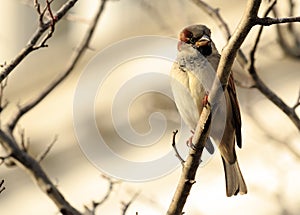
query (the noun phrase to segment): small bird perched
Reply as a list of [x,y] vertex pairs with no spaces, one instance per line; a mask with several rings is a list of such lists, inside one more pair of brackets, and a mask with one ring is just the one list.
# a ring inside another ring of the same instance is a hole
[[[211,38],[211,33],[210,29],[203,25],[192,25],[183,29],[179,36],[177,60],[172,67],[171,74],[172,79],[171,84],[175,102],[181,116],[190,129],[194,132],[204,105],[204,101],[208,94],[207,89],[211,88],[219,62],[220,56]],[[240,111],[234,83],[233,76],[230,75],[227,88],[224,92],[226,111],[224,118],[224,131],[223,135],[219,141],[220,143],[218,147],[220,151],[222,158],[225,173],[226,185],[226,193],[228,197],[234,195],[247,193],[247,188],[240,170],[235,151],[235,139],[240,149],[242,145],[241,140],[241,122]]]

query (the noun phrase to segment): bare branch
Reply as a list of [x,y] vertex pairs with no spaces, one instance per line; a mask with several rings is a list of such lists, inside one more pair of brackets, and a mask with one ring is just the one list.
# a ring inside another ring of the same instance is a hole
[[55,28],[55,24],[57,19],[53,14],[52,10],[51,9],[51,4],[53,1],[54,0],[49,1],[49,0],[46,1],[46,5],[43,11],[41,13],[40,8],[40,4],[35,0],[36,4],[35,8],[36,7],[38,12],[40,16],[40,24],[41,28],[44,24],[43,18],[47,10],[50,16],[50,28],[47,34],[42,38],[40,43],[37,45],[32,47],[33,50],[36,50],[40,48],[48,47],[48,45],[46,43],[52,36],[54,32]]
[[[2,181],[0,182],[0,193],[2,193],[5,190],[5,187],[3,185],[4,184],[4,180],[2,179]],[[3,187],[2,186],[3,186]]]
[[[220,10],[217,8],[213,8],[202,0],[190,0],[193,2],[198,6],[205,12],[214,20],[221,30],[223,34],[227,41],[231,36],[231,34],[229,28],[227,24],[220,14]],[[242,67],[247,64],[248,61],[245,55],[241,49],[239,49],[237,55],[237,60]],[[235,80],[240,86],[243,86],[243,83],[240,83]]]
[[294,112],[296,110],[299,105],[300,107],[300,88],[299,90],[298,97],[296,102],[294,106],[293,107]]
[[[295,111],[295,109],[290,107],[280,98],[269,88],[268,88],[258,75],[255,66],[255,55],[260,38],[263,30],[263,26],[261,26],[259,30],[258,34],[255,40],[254,45],[251,51],[250,52],[250,61],[247,67],[247,69],[252,77],[255,83],[255,88],[256,88],[263,94],[272,102],[286,114],[299,130],[300,130],[300,120]],[[270,11],[272,10],[276,3],[276,1],[272,1],[263,16],[267,16]]]
[[[284,52],[288,55],[292,57],[299,58],[300,56],[300,41],[299,36],[295,30],[293,23],[292,22],[285,25],[276,25],[276,27],[278,38],[278,42]],[[290,9],[289,14],[292,17],[294,13],[294,5],[292,0],[289,0]],[[278,12],[275,6],[272,11],[275,17],[278,17]]]
[[[37,43],[43,35],[49,28],[53,27],[53,20],[49,20],[46,22],[41,26],[39,26],[37,30],[33,35],[26,45],[19,53],[11,62],[4,66],[4,67],[0,72],[0,82],[2,82],[11,72],[21,61],[25,59],[26,56],[30,53],[35,50],[34,48]],[[69,0],[60,8],[54,16],[57,23],[72,7],[73,7],[78,0]]]
[[6,152],[10,154],[12,159],[14,159],[15,163],[19,166],[25,167],[28,171],[31,174],[42,191],[46,193],[50,199],[54,202],[59,209],[62,214],[81,215],[76,209],[72,207],[68,201],[64,197],[57,188],[51,181],[48,176],[37,161],[27,153],[20,149],[16,141],[10,133],[9,131],[0,130],[0,141]]
[[5,161],[7,159],[11,157],[11,155],[8,155],[4,156],[0,156],[0,165],[2,165]]
[[138,196],[139,194],[139,192],[138,192],[134,194],[130,201],[126,203],[127,202],[122,202],[123,207],[122,211],[122,215],[125,215],[129,207],[135,200]]
[[28,142],[26,144],[25,137],[25,131],[24,129],[20,129],[19,132],[20,138],[20,142],[21,148],[24,152],[28,152],[29,146],[29,144],[27,144]]
[[103,0],[93,19],[88,28],[82,41],[79,45],[75,50],[69,61],[65,70],[61,73],[38,95],[30,101],[29,101],[20,107],[19,108],[18,112],[14,115],[8,124],[11,131],[13,131],[20,118],[29,111],[37,105],[56,87],[68,77],[81,58],[85,51],[89,46],[90,41],[94,32],[96,25],[99,19],[99,18],[104,10],[107,0]]
[[6,99],[3,103],[4,97],[4,93],[6,86],[7,88],[8,79],[5,79],[4,81],[0,83],[0,113],[7,107],[8,103],[8,102]]
[[48,154],[54,145],[58,138],[57,137],[56,135],[53,140],[48,146],[43,153],[39,156],[38,155],[37,162],[40,163],[45,159],[45,158]]
[[172,146],[175,152],[176,157],[180,160],[180,161],[183,166],[185,161],[184,160],[180,155],[177,149],[176,144],[176,139],[175,139],[178,132],[178,130],[174,131],[173,132]]
[[300,22],[300,16],[297,17],[291,17],[275,18],[267,17],[261,18],[257,18],[256,23],[256,25],[271,26],[269,25],[280,24],[296,22]]
[[190,0],[194,3],[204,11],[212,18],[213,18],[219,27],[228,41],[231,36],[231,34],[229,28],[227,24],[221,16],[218,8],[213,8],[209,5],[203,1],[201,0]]
[[93,215],[96,214],[96,209],[108,200],[108,199],[112,193],[114,186],[117,183],[119,183],[119,181],[113,181],[110,177],[103,175],[101,176],[109,183],[108,188],[105,195],[104,196],[101,200],[96,202],[97,201],[92,201],[92,209],[90,209],[86,206],[85,205],[85,210],[86,210],[85,214],[89,214]]
[[[62,214],[75,215],[81,214],[68,202],[57,188],[52,182],[37,160],[31,156],[19,146],[13,135],[13,131],[19,119],[27,112],[39,103],[43,99],[60,83],[69,75],[78,61],[84,51],[88,46],[98,20],[103,11],[106,0],[103,0],[100,7],[99,7],[93,20],[86,33],[84,38],[78,48],[73,54],[65,71],[59,76],[43,91],[35,98],[31,101],[19,107],[19,110],[16,115],[12,117],[10,123],[6,126],[4,130],[0,129],[0,142],[6,152],[14,162],[17,165],[26,169],[33,178],[39,187],[54,203]],[[44,23],[42,28],[40,27],[34,36],[30,41],[30,44],[26,46],[19,56],[8,65],[4,70],[0,72],[0,81],[2,81],[19,62],[31,51],[40,38],[43,32],[44,32],[51,27],[51,20]],[[64,4],[61,8],[54,16],[59,20],[76,2],[71,0]],[[23,148],[26,148],[24,141]],[[45,151],[44,155],[46,155],[48,150]]]

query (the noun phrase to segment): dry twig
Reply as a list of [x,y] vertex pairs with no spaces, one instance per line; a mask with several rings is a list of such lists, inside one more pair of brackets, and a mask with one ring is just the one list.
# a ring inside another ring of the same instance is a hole
[[43,90],[34,98],[21,106],[19,108],[18,112],[13,116],[8,124],[11,131],[13,131],[17,123],[21,117],[37,105],[54,89],[62,82],[67,78],[79,61],[81,57],[89,46],[89,43],[94,31],[94,30],[99,18],[103,11],[107,0],[103,0],[101,5],[90,25],[87,30],[83,40],[75,50],[69,61],[65,70],[61,73]]
[[114,186],[117,183],[119,183],[119,181],[113,181],[110,177],[103,175],[101,176],[109,183],[108,188],[105,195],[104,196],[100,201],[92,201],[92,209],[90,209],[86,206],[85,205],[85,210],[86,210],[84,214],[87,214],[92,215],[96,214],[96,209],[100,206],[104,204],[108,199],[112,193]]
[[139,194],[139,192],[138,192],[134,194],[130,201],[126,203],[127,202],[122,202],[123,207],[122,211],[122,215],[125,215],[129,207],[135,200],[138,196]]
[[174,131],[173,131],[172,146],[175,152],[176,157],[180,160],[180,161],[183,166],[185,161],[184,160],[180,155],[177,149],[176,144],[176,136],[178,132],[178,130]]
[[[64,197],[58,189],[49,178],[48,176],[41,166],[39,162],[26,152],[25,140],[23,136],[23,146],[20,147],[13,134],[13,131],[17,123],[21,117],[38,104],[60,83],[71,73],[86,49],[87,49],[97,23],[107,1],[103,0],[100,7],[97,10],[94,18],[87,30],[84,38],[72,55],[65,71],[59,76],[43,91],[35,98],[25,104],[20,106],[18,112],[12,117],[10,122],[6,125],[4,129],[0,129],[0,142],[4,149],[10,156],[10,158],[14,160],[17,165],[26,169],[36,182],[42,191],[45,192],[57,207],[62,214],[80,215],[80,212],[73,207]],[[27,45],[13,61],[5,67],[0,73],[0,82],[5,79],[14,68],[31,52],[45,31],[51,27],[51,23],[53,23],[53,17],[55,17],[56,22],[62,18],[66,12],[78,1],[70,0],[65,3],[55,15],[50,14],[51,20],[46,22],[41,26],[39,28]],[[48,147],[39,160],[42,160],[49,151],[49,147]],[[53,1],[47,1],[47,7],[50,11],[50,3]],[[36,9],[41,12],[41,9]]]
[[[19,53],[14,59],[12,59],[10,63],[6,64],[0,72],[0,82],[1,82],[12,72],[14,68],[28,56],[28,54],[35,50],[37,50],[37,48],[40,45],[36,46],[36,45],[47,30],[54,27],[54,24],[52,19],[51,19],[39,26],[37,30],[33,35],[26,45]],[[69,0],[52,16],[55,17],[55,21],[56,23],[73,7],[78,0]],[[44,43],[49,39],[49,37],[48,39],[44,39],[41,41],[45,41]],[[51,33],[51,29],[50,30]]]
[[3,178],[2,181],[0,183],[0,193],[2,193],[5,189],[4,185],[3,187],[4,182]]

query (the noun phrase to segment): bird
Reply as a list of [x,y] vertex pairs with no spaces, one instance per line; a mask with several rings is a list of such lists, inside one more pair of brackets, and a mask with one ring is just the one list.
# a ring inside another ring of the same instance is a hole
[[[211,89],[216,73],[220,59],[220,55],[214,43],[211,38],[211,30],[203,24],[196,24],[185,27],[180,33],[179,37],[177,57],[170,72],[171,80],[171,87],[177,109],[183,120],[190,128],[193,134],[203,108],[205,104],[204,100],[209,96],[208,90]],[[232,73],[231,72],[227,87],[224,91],[224,97],[226,113],[224,117],[224,125],[222,135],[219,139],[219,143],[218,148],[220,152],[225,173],[226,193],[228,197],[239,194],[247,194],[247,187],[240,169],[237,158],[235,148],[235,141],[239,148],[242,148],[241,122],[241,115],[236,93],[235,85]]]

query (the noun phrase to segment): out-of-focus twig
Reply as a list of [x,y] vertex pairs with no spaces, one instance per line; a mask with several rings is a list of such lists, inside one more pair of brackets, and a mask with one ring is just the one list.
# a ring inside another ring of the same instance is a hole
[[123,207],[122,211],[122,215],[126,215],[126,213],[131,204],[133,203],[138,196],[139,194],[139,192],[138,192],[136,193],[135,193],[131,199],[129,200],[131,201],[126,202],[122,202]]
[[[298,22],[300,21],[300,17],[276,18],[271,18],[267,16],[271,10],[274,12],[274,8],[277,0],[269,1],[269,5],[266,10],[262,18],[257,17],[253,17],[252,24],[255,25],[261,25],[260,29],[256,38],[254,45],[250,54],[250,63],[241,50],[238,53],[237,58],[239,62],[245,70],[249,72],[252,78],[255,83],[255,86],[251,86],[258,89],[262,93],[271,101],[283,111],[291,120],[300,131],[300,120],[295,111],[294,107],[290,107],[286,104],[276,94],[270,90],[260,78],[257,74],[256,69],[254,65],[255,58],[254,57],[260,38],[262,31],[264,26],[276,24]],[[227,39],[230,34],[229,29],[226,23],[222,18],[219,13],[219,9],[214,9],[210,6],[201,0],[191,0],[208,14],[212,17],[219,26],[223,33]],[[282,45],[286,48],[289,47],[286,45]],[[298,48],[295,45],[292,49]],[[280,25],[276,25],[278,29]],[[299,54],[300,57],[300,51]]]
[[4,185],[3,187],[4,182],[3,178],[2,181],[0,183],[0,193],[2,193],[5,189]]
[[[5,79],[4,81],[0,83],[0,113],[7,107],[8,103],[8,101],[7,100],[3,101],[4,99],[4,93],[6,86],[7,88],[8,79]],[[1,121],[0,123],[1,125]]]
[[[11,159],[20,167],[25,168],[35,181],[39,187],[53,202],[62,214],[67,215],[77,215],[81,214],[78,210],[73,207],[64,197],[60,191],[50,179],[49,177],[41,166],[38,160],[33,158],[25,149],[25,142],[22,147],[13,136],[13,131],[19,119],[26,113],[38,104],[60,83],[67,77],[77,64],[79,59],[87,48],[91,39],[100,16],[104,10],[105,5],[107,1],[103,0],[97,9],[93,20],[88,28],[84,37],[78,47],[74,52],[70,59],[70,61],[67,65],[66,70],[64,71],[43,90],[39,95],[23,105],[20,105],[18,111],[11,119],[7,125],[3,126],[3,129],[0,129],[0,142],[6,153],[9,154]],[[41,36],[41,34],[51,27],[51,20],[46,22],[42,27],[40,27],[34,36],[30,41],[29,47],[27,45],[22,52],[22,56],[18,56],[17,59],[10,64],[0,73],[0,79],[7,76],[12,69],[30,52]],[[74,5],[76,1],[72,1],[70,0],[62,6],[60,10],[54,15],[58,21],[64,14]],[[42,160],[48,152],[49,147],[39,160]]]
[[[6,64],[0,72],[0,82],[2,82],[13,70],[21,61],[23,61],[28,54],[37,49],[41,44],[37,46],[36,45],[41,39],[45,32],[50,28],[54,28],[54,20],[56,24],[72,7],[73,7],[78,0],[69,0],[52,16],[56,18],[54,19],[51,19],[45,22],[41,25],[40,24],[38,28],[26,45],[18,54],[15,58],[11,60],[11,62]],[[47,39],[42,39],[42,41],[46,42],[49,38]],[[47,35],[46,38],[48,37]],[[51,33],[51,29],[50,30]]]
[[96,209],[100,207],[99,206],[103,205],[108,199],[112,193],[114,186],[117,183],[119,183],[119,181],[115,181],[110,178],[110,177],[103,175],[101,176],[109,183],[108,188],[105,195],[104,196],[100,201],[92,201],[92,207],[91,209],[86,206],[85,205],[85,210],[84,214],[87,215],[95,215],[96,213]]
[[[298,34],[296,30],[295,32],[294,24],[295,23],[291,22],[286,25],[276,25],[276,27],[278,38],[278,43],[282,49],[287,55],[295,58],[299,58],[300,56],[300,41],[299,32]],[[294,16],[294,4],[292,0],[289,0],[289,16],[292,17]],[[275,17],[278,17],[279,15],[278,11],[276,7],[274,7],[272,11]]]
[[[256,70],[255,63],[255,55],[260,39],[263,29],[264,25],[263,24],[260,28],[254,43],[253,47],[250,52],[250,60],[247,66],[247,70],[248,70],[255,83],[255,88],[256,88],[263,94],[273,103],[279,108],[287,115],[297,128],[300,132],[300,120],[296,113],[295,109],[292,107],[290,107],[265,84],[261,79],[258,74]],[[271,1],[268,8],[267,9],[264,14],[264,17],[258,19],[264,19],[268,14],[274,7],[276,3],[276,1]]]
[[67,78],[79,61],[81,57],[85,51],[89,47],[89,43],[93,34],[94,30],[99,18],[103,11],[107,0],[103,0],[100,7],[91,23],[87,30],[83,40],[75,50],[68,63],[65,70],[56,77],[45,89],[40,92],[37,96],[26,103],[20,106],[18,112],[13,115],[15,116],[13,116],[8,124],[11,131],[13,131],[17,123],[22,116],[33,108],[38,104],[54,89],[62,82]]
[[49,153],[53,146],[57,140],[57,136],[55,136],[53,140],[47,147],[43,153],[39,156],[38,155],[37,162],[41,163]]
[[184,160],[179,153],[176,146],[176,136],[178,132],[178,130],[174,131],[173,131],[172,146],[175,152],[176,157],[180,160],[181,164],[183,165],[185,161]]

